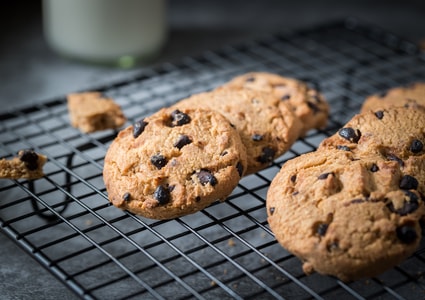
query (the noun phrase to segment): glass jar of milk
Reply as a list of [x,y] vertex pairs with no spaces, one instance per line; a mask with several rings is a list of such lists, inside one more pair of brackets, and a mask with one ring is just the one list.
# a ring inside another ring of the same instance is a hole
[[139,61],[150,60],[158,54],[165,41],[167,33],[166,14],[166,0],[43,0],[43,17],[45,38],[52,49],[64,56],[90,62],[97,63],[115,65],[122,67],[130,67]]

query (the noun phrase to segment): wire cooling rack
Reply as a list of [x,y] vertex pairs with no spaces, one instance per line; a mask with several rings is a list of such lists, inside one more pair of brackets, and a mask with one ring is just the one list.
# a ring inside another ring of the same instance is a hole
[[209,90],[242,73],[250,71],[267,71],[304,80],[320,89],[331,104],[332,111],[327,130],[309,132],[306,137],[297,141],[290,151],[278,159],[267,169],[244,178],[226,202],[214,204],[198,213],[173,220],[163,221],[145,219],[120,210],[109,204],[101,175],[105,153],[116,132],[106,131],[90,134],[83,134],[70,126],[65,97],[19,110],[14,110],[0,115],[0,157],[11,158],[19,149],[32,148],[48,157],[44,177],[36,181],[16,180],[0,180],[0,226],[2,231],[81,298],[90,299],[284,299],[423,299],[425,295],[425,243],[406,261],[378,277],[349,283],[317,274],[307,276],[302,272],[300,261],[277,244],[266,220],[265,199],[269,184],[284,162],[303,153],[314,150],[321,140],[333,133],[357,112],[364,98],[368,95],[425,78],[425,56],[414,45],[380,29],[350,19],[310,30],[273,35],[262,39],[205,53],[197,58],[186,57],[178,64],[167,64],[144,72],[135,78],[102,88],[103,93],[114,98],[122,107],[129,120],[129,124],[194,93]]

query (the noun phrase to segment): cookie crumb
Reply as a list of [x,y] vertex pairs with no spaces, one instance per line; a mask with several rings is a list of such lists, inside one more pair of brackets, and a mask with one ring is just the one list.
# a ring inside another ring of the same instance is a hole
[[40,178],[44,176],[43,167],[47,160],[47,157],[34,151],[30,149],[26,149],[18,151],[18,155],[10,160],[4,158],[0,160],[0,178],[11,179],[36,179]]

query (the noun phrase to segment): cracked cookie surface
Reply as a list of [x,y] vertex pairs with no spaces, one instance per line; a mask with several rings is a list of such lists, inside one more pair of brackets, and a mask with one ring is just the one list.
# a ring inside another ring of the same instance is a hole
[[103,173],[109,199],[115,206],[149,218],[158,219],[170,219],[199,211],[217,200],[224,200],[233,190],[246,170],[246,152],[237,132],[225,117],[215,111],[203,109],[162,109],[154,114],[122,130],[111,144],[105,157],[105,163]]

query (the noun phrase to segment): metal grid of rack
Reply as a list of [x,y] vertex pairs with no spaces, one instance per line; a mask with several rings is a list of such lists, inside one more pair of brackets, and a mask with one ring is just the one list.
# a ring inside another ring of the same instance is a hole
[[286,160],[313,150],[326,137],[332,134],[357,112],[364,98],[368,95],[425,78],[425,56],[414,45],[378,28],[349,19],[310,30],[273,35],[260,40],[205,53],[197,58],[187,57],[177,64],[168,64],[146,71],[131,79],[99,89],[105,94],[114,98],[122,107],[130,124],[189,95],[211,89],[239,74],[251,71],[267,71],[304,80],[320,89],[330,103],[332,110],[328,126],[325,130],[309,132],[306,137],[298,140],[288,152],[263,171],[243,178],[230,197],[223,203],[216,203],[198,213],[173,220],[163,221],[144,219],[109,205],[102,178],[103,156],[117,132],[107,131],[85,134],[70,126],[65,97],[22,109],[0,114],[0,157],[11,158],[20,149],[31,148],[48,156],[44,177],[35,181],[19,180],[0,180],[0,229],[82,299],[92,299],[258,299],[366,299],[423,299],[425,295],[425,242],[407,261],[378,277],[349,283],[317,274],[307,276],[302,272],[300,261],[276,243],[266,221],[265,198],[270,182]]

